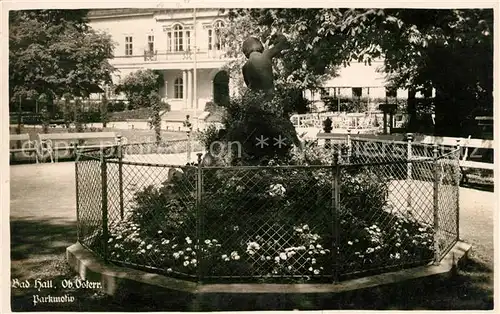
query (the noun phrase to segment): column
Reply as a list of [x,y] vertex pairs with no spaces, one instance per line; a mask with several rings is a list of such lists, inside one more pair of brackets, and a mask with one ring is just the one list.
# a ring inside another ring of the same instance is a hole
[[193,76],[192,69],[189,69],[187,73],[188,73],[187,88],[188,89],[187,94],[187,107],[189,108],[193,108],[192,96],[193,86]]
[[184,108],[187,108],[187,75],[187,70],[183,69],[183,96]]
[[163,72],[164,78],[164,83],[165,93],[164,97],[166,101],[169,97],[170,96],[168,90],[168,81],[167,72],[165,71]]

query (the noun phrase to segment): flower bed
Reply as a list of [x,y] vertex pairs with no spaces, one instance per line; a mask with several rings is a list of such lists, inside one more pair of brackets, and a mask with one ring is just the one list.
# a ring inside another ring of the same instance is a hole
[[417,217],[397,210],[388,200],[388,184],[383,169],[361,167],[341,169],[339,184],[341,198],[336,209],[332,198],[333,170],[329,167],[310,168],[306,167],[224,168],[203,169],[203,193],[198,207],[196,201],[196,167],[187,167],[160,188],[149,186],[136,193],[134,201],[136,207],[121,221],[112,223],[109,228],[108,251],[110,260],[143,267],[159,272],[194,278],[201,276],[206,280],[256,281],[279,282],[327,281],[383,271],[388,267],[404,267],[426,263],[433,259],[434,235],[431,226]]

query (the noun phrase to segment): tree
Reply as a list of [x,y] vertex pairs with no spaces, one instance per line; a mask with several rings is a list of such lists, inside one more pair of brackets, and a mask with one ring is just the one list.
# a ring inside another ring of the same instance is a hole
[[[353,9],[236,9],[229,12],[230,20],[248,29],[240,37],[248,36],[251,31],[267,39],[277,32],[287,34],[293,48],[282,56],[282,76],[288,84],[309,87],[317,86],[318,78],[339,66],[347,65],[354,60],[370,64],[373,59],[384,58],[384,70],[388,75],[389,82],[395,87],[409,89],[414,92],[436,89],[436,133],[443,135],[459,135],[467,122],[479,111],[492,111],[493,63],[493,10]],[[238,51],[237,44],[243,41],[236,35],[228,37],[231,50]],[[414,115],[414,109],[410,106],[410,114]]]
[[10,11],[9,18],[9,91],[11,100],[35,94],[46,94],[49,106],[53,106],[53,100],[67,93],[77,96],[86,96],[99,90],[99,86],[111,83],[111,74],[114,70],[108,60],[112,58],[114,45],[109,35],[92,30],[87,24],[86,14],[88,10],[25,10],[21,11]]
[[108,107],[109,103],[106,95],[105,92],[102,96],[100,110],[101,116],[101,120],[103,124],[103,128],[105,128],[109,119],[108,111]]
[[69,129],[71,121],[73,121],[72,116],[71,118],[72,111],[72,107],[71,102],[72,98],[71,94],[67,93],[66,92],[63,96],[64,100],[62,111],[63,111],[63,118],[66,128]]
[[126,76],[120,84],[116,87],[115,92],[120,93],[124,93],[133,108],[149,107],[150,103],[150,96],[153,91],[158,91],[161,86],[163,85],[164,81],[162,73],[154,70],[147,69],[145,70],[140,70],[133,72]]
[[152,91],[149,95],[149,102],[151,110],[151,125],[154,129],[155,133],[155,141],[158,145],[161,141],[161,123],[160,112],[162,105],[161,107],[162,104],[160,96],[156,91]]

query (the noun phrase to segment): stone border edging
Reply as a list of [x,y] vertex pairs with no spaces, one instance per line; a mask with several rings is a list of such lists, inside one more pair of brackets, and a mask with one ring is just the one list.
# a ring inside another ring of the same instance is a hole
[[102,260],[97,257],[79,243],[74,244],[66,249],[67,261],[83,280],[96,281],[101,282],[103,292],[109,295],[115,295],[127,292],[136,292],[159,294],[167,291],[186,292],[192,294],[209,294],[213,293],[236,294],[266,294],[329,293],[337,293],[370,288],[382,285],[386,285],[419,278],[441,275],[455,271],[461,261],[467,258],[472,245],[458,241],[443,259],[439,265],[427,265],[376,275],[329,284],[208,284],[204,285],[129,268],[120,267],[112,265],[105,265]]

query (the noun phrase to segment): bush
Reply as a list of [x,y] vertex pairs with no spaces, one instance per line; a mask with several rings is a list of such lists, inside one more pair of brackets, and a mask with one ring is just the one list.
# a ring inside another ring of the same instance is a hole
[[149,106],[149,96],[153,91],[157,91],[162,86],[164,81],[162,73],[154,70],[147,69],[145,70],[139,70],[126,76],[120,84],[116,88],[115,93],[124,93],[129,103],[128,110]]
[[[335,238],[332,232],[333,219],[332,184],[333,173],[331,168],[304,168],[290,169],[277,167],[252,169],[222,168],[204,169],[203,174],[203,185],[202,202],[199,210],[203,224],[201,243],[196,244],[196,169],[186,167],[169,178],[160,188],[147,187],[135,195],[135,207],[125,226],[121,225],[112,231],[113,241],[119,246],[110,253],[115,257],[119,255],[137,263],[143,263],[146,258],[151,266],[193,275],[197,274],[198,260],[202,258],[207,275],[222,276],[246,276],[259,275],[268,278],[275,275],[299,275],[304,279],[325,276],[328,280],[333,263],[332,244]],[[338,220],[340,238],[337,243],[340,253],[337,257],[338,269],[344,274],[366,271],[393,264],[418,262],[432,258],[433,238],[431,228],[422,225],[412,217],[393,213],[387,202],[388,187],[381,173],[372,168],[356,167],[340,171],[341,199]],[[305,159],[312,159],[317,153],[307,150]],[[295,164],[301,164],[304,160],[296,157]],[[323,161],[326,155],[316,157],[319,162]],[[147,256],[161,257],[153,260]],[[272,166],[278,161],[270,160]]]
[[210,101],[205,104],[205,108],[204,111],[208,112],[213,113],[216,111],[217,107],[217,106],[214,102]]

